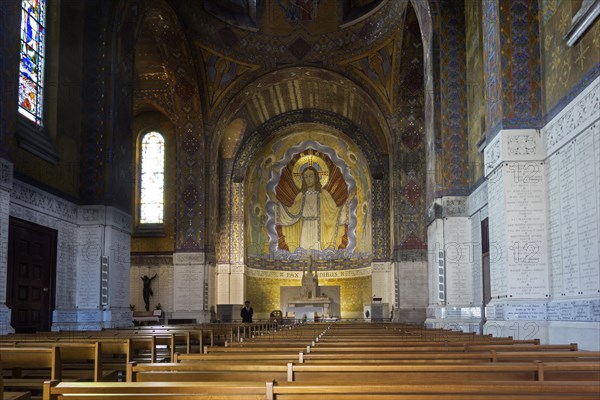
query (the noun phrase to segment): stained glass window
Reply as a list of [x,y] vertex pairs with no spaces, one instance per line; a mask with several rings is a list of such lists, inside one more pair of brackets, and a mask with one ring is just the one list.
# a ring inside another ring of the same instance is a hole
[[164,177],[165,157],[164,138],[159,132],[149,132],[144,135],[141,142],[141,163],[140,208],[140,224],[162,224],[164,216]]
[[24,0],[20,2],[22,6],[20,60],[19,87],[19,112],[38,126],[42,126],[43,104],[44,71],[45,49],[45,34],[46,0]]

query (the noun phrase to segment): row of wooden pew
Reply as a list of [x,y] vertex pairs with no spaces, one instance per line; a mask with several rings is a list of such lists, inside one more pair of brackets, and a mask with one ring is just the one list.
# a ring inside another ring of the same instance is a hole
[[251,327],[243,326],[243,330],[237,335],[237,327],[232,325],[154,326],[87,332],[47,332],[35,334],[16,334],[0,336],[0,364],[2,372],[0,377],[3,388],[0,392],[0,400],[3,398],[4,389],[14,391],[29,391],[41,398],[43,382],[47,380],[63,381],[78,381],[85,380],[95,382],[124,380],[126,367],[129,362],[144,363],[168,362],[174,359],[175,352],[183,353],[200,352],[205,343],[213,345],[228,339],[242,340],[244,336],[251,337],[250,333],[263,332],[275,325],[270,323],[259,323]]
[[[180,350],[160,361],[128,359],[124,382],[104,381],[101,375],[96,375],[97,382],[76,382],[65,380],[64,374],[47,381],[43,388],[43,399],[80,398],[99,397],[103,399],[130,398],[148,399],[159,394],[162,400],[189,399],[304,399],[422,399],[437,396],[452,399],[533,399],[600,398],[600,352],[579,351],[576,344],[543,345],[537,340],[517,340],[389,323],[340,323],[320,323],[282,327],[246,325],[212,327],[223,342],[203,345],[203,339],[194,341],[198,347],[170,345]],[[134,338],[141,334],[129,332]],[[163,327],[176,330],[185,328]]]

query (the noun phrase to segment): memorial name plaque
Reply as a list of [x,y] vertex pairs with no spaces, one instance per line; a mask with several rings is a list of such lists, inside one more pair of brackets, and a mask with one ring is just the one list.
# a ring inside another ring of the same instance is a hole
[[[7,271],[8,236],[10,195],[7,191],[0,189],[0,272],[1,276],[6,277]],[[0,303],[5,303],[6,299],[6,279],[0,279]]]
[[548,285],[548,274],[546,270],[547,256],[546,223],[546,199],[544,165],[538,162],[519,162],[509,164],[505,167],[504,180],[505,206],[505,227],[507,243],[508,271],[508,294],[520,298],[542,298],[549,292]]
[[506,308],[506,320],[546,320],[547,316],[547,311],[546,304],[544,303],[542,304],[528,304],[508,305]]
[[600,165],[595,158],[594,136],[598,136],[598,132],[593,133],[589,128],[579,136],[575,143],[576,172],[578,227],[578,246],[580,278],[580,294],[587,294],[598,293],[600,266],[598,239],[599,221],[598,200],[596,185],[596,175],[600,174]]
[[503,165],[495,170],[488,178],[488,198],[490,246],[490,271],[491,279],[492,297],[503,296],[507,296],[507,254],[508,250],[504,228],[505,220],[505,209],[504,204],[505,200],[504,189],[504,171],[507,167]]
[[474,248],[471,238],[470,219],[466,217],[452,217],[444,220],[444,238],[445,260],[446,282],[446,304],[450,305],[461,304],[472,304],[472,267]]
[[598,153],[598,137],[593,126],[585,130],[574,140],[567,143],[547,160],[548,198],[549,210],[548,214],[549,234],[549,257],[553,297],[597,294],[600,287],[600,256],[599,252],[600,234],[600,225],[597,217],[600,210],[599,179],[600,163]]
[[579,266],[578,263],[577,218],[575,162],[574,152],[574,148],[572,144],[567,144],[560,152],[559,157],[561,166],[559,173],[559,178],[561,190],[561,208],[562,250],[564,285],[566,295],[573,295],[578,294],[580,286]]
[[109,267],[109,274],[110,278],[109,282],[109,298],[111,307],[125,307],[130,303],[129,296],[130,287],[129,282],[130,259],[128,255],[130,252],[130,236],[122,231],[111,228],[106,228],[110,230],[110,239],[112,243],[110,246]]
[[548,159],[546,164],[547,170],[548,194],[548,235],[549,257],[549,265],[551,281],[551,291],[554,296],[558,296],[564,293],[564,289],[562,261],[562,237],[560,211],[560,180],[558,179],[560,168],[560,161],[557,156],[553,156]]
[[201,265],[187,264],[175,266],[174,289],[174,302],[176,310],[186,311],[189,310],[201,310],[203,298],[202,293],[202,288],[204,287],[203,278],[203,268]]
[[77,285],[77,308],[84,309],[98,308],[100,301],[100,258],[102,254],[103,233],[103,227],[95,225],[93,226],[82,226],[79,228]]

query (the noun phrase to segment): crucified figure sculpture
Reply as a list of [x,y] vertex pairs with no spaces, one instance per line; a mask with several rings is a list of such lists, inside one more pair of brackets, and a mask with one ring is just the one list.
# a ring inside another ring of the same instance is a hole
[[149,302],[150,296],[153,296],[153,292],[151,287],[151,283],[154,278],[156,278],[157,274],[153,274],[155,275],[151,278],[146,275],[140,278],[143,280],[143,297],[146,311],[149,311]]

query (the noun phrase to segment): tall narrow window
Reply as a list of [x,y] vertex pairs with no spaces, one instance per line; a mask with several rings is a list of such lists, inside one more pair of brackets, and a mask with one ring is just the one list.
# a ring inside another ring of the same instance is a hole
[[141,142],[141,154],[140,217],[140,224],[162,224],[164,219],[164,181],[165,155],[164,138],[159,132],[149,132],[144,135]]
[[45,48],[45,36],[46,0],[24,0],[20,2],[22,7],[21,28],[21,33],[19,87],[19,112],[28,119],[35,123],[40,128],[43,124],[43,98],[44,76]]

